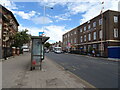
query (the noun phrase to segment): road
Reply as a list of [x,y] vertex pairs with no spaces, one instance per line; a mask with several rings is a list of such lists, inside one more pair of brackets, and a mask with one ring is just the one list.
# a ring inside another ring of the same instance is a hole
[[105,60],[107,59],[100,58],[88,57],[79,55],[71,54],[56,54],[52,52],[44,54],[48,57],[46,58],[48,58],[56,62],[62,66],[67,70],[68,70],[84,80],[91,84],[97,88],[118,88],[119,84],[118,86],[118,62],[111,61]]

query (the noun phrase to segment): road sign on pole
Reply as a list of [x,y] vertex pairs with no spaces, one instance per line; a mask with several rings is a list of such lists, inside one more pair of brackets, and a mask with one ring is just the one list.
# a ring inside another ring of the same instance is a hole
[[44,34],[44,32],[39,32],[39,36],[43,36]]

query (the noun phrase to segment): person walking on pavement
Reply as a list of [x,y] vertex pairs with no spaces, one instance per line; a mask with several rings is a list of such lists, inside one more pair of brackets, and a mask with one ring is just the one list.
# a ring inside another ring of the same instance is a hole
[[93,48],[92,53],[94,57],[95,55],[95,50]]

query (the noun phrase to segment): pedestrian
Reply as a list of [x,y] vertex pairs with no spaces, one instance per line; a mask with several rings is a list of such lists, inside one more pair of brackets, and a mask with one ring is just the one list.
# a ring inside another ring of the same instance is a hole
[[95,50],[93,48],[92,53],[94,57],[95,55]]

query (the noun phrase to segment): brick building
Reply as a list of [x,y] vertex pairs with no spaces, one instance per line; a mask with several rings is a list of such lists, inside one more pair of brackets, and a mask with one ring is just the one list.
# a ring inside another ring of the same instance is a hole
[[[120,58],[119,55],[120,57],[119,53],[120,49],[120,12],[116,11],[107,10],[107,11],[102,14],[95,17],[87,22],[83,23],[83,24],[68,32],[63,35],[63,46],[64,48],[68,48],[69,44],[67,43],[70,43],[70,48],[72,48],[71,45],[73,44],[75,46],[76,50],[80,52],[81,53],[87,54],[91,54],[91,51],[94,50],[95,50],[96,54],[96,56],[100,56],[114,58],[112,57],[119,58]],[[77,35],[73,34],[74,35],[69,37],[75,41],[70,42],[68,37],[71,32],[71,31],[73,32],[77,32]],[[75,43],[72,42],[77,42]]]
[[14,42],[13,36],[15,35],[18,30],[18,27],[19,25],[17,21],[12,12],[7,9],[1,5],[0,6],[0,58],[4,58],[10,56],[11,56],[11,46]]
[[77,46],[76,48],[76,44],[78,44],[78,33],[79,33],[77,28],[74,28],[74,29],[68,32],[63,35],[63,50],[66,51],[67,50],[68,51],[72,50],[76,50]]

